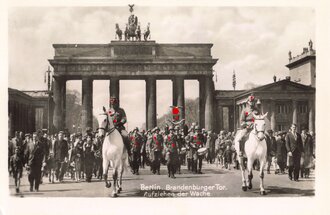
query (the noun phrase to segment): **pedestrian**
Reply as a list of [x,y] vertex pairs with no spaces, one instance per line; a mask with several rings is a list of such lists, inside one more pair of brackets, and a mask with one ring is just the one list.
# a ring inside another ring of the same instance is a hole
[[94,156],[94,174],[96,178],[102,180],[103,171],[102,162],[102,141],[98,134],[95,134],[95,137],[93,142]]
[[66,166],[68,162],[68,144],[66,140],[64,138],[64,132],[62,131],[61,130],[58,134],[58,140],[55,140],[54,146],[54,150],[55,168],[56,168],[55,171],[56,180],[59,180],[59,182],[62,182],[66,171]]
[[231,144],[226,144],[226,148],[224,152],[224,158],[225,168],[229,170],[231,169],[230,164],[231,166],[232,160],[232,155]]
[[296,131],[296,124],[292,124],[291,127],[291,131],[287,133],[286,138],[285,137],[287,151],[288,155],[289,179],[292,180],[292,172],[294,181],[298,181],[299,177],[300,165],[301,154],[303,149],[301,135],[297,132]]
[[35,133],[37,132],[33,133],[32,139],[28,144],[25,151],[25,156],[27,159],[27,163],[26,167],[28,174],[28,178],[30,185],[30,191],[32,192],[34,188],[37,193],[39,191],[39,187],[41,176],[41,172],[42,166],[46,165],[45,161],[45,157],[46,151],[42,141],[40,141],[40,134]]
[[313,163],[313,140],[311,135],[309,134],[307,129],[304,129],[301,134],[302,140],[303,149],[302,153],[301,172],[301,177],[304,178],[302,177],[308,178],[310,174],[310,168],[312,167]]
[[93,170],[94,157],[93,146],[92,137],[91,135],[87,135],[86,140],[84,143],[83,147],[85,162],[85,166],[86,182],[91,182]]
[[83,151],[83,146],[82,135],[80,132],[76,134],[76,139],[73,145],[72,151],[72,155],[71,159],[74,163],[75,174],[75,178],[76,182],[80,182],[81,178],[82,163]]
[[273,135],[273,130],[269,129],[265,134],[265,138],[267,146],[267,154],[266,158],[267,164],[267,174],[270,174],[270,169],[271,165],[273,162],[273,158],[275,155],[275,150],[276,144],[275,137]]
[[24,159],[21,152],[20,151],[21,149],[17,147],[15,149],[15,154],[10,157],[10,165],[11,171],[13,175],[15,182],[16,193],[19,193],[20,181],[20,180],[22,177],[23,168],[24,164]]

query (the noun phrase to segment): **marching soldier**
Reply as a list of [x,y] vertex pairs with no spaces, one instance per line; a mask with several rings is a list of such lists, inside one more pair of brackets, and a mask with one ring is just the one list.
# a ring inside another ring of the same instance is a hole
[[[193,164],[192,169],[194,174],[195,173],[202,174],[201,170],[202,168],[202,164],[203,156],[199,156],[197,152],[198,149],[203,147],[203,133],[202,135],[201,130],[198,125],[195,129],[196,131],[190,138],[190,145],[192,149],[193,160]],[[197,163],[198,165],[198,172],[197,169]]]
[[193,154],[195,149],[191,146],[191,141],[193,136],[195,132],[195,128],[196,124],[194,122],[191,126],[191,128],[189,130],[189,134],[185,137],[186,147],[188,152],[187,153],[187,165],[188,171],[193,171]]
[[139,166],[141,154],[141,149],[143,142],[142,136],[139,133],[139,131],[137,127],[132,131],[131,137],[130,135],[130,139],[132,146],[132,170],[133,174],[139,175]]
[[161,130],[157,127],[156,126],[153,130],[152,140],[150,146],[152,156],[151,166],[152,164],[152,171],[154,175],[157,172],[158,175],[160,175],[160,166],[162,157],[163,145],[163,140],[164,142],[163,136],[159,133],[160,131]]
[[177,146],[179,154],[179,158],[177,166],[178,173],[181,174],[181,165],[185,163],[185,159],[186,153],[185,151],[181,151],[181,149],[185,147],[185,141],[183,133],[183,130],[181,133],[179,125],[178,127],[177,125],[175,128],[176,133],[177,145]]
[[174,133],[174,129],[173,126],[170,126],[169,128],[169,132],[170,132],[165,138],[166,153],[166,157],[168,173],[168,177],[175,178],[176,168],[178,161],[178,152],[177,141],[177,137]]

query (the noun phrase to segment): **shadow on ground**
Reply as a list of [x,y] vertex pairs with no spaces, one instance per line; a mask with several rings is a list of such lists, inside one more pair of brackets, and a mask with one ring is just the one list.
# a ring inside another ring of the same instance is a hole
[[308,189],[306,190],[293,188],[291,187],[283,187],[273,186],[269,186],[265,189],[269,197],[270,196],[273,194],[278,194],[282,195],[289,194],[297,194],[301,196],[314,196],[315,194],[315,190],[313,189]]

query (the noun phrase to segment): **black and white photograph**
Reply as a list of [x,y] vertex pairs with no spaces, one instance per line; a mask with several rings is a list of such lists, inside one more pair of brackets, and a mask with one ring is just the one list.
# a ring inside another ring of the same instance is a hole
[[[318,74],[327,72],[318,68],[319,52],[317,10],[315,5],[300,7],[296,5],[281,6],[209,5],[161,5],[132,2],[110,5],[56,5],[12,6],[7,8],[7,83],[2,86],[7,96],[3,102],[8,107],[2,120],[7,129],[2,142],[7,138],[8,145],[1,152],[5,168],[1,170],[7,197],[13,201],[53,200],[64,197],[74,201],[87,199],[91,202],[108,199],[167,200],[199,199],[217,204],[217,200],[229,199],[238,204],[245,199],[288,199],[314,201],[317,191],[318,147],[327,142],[319,137],[318,109],[323,98],[316,93],[327,87]],[[270,210],[284,206],[276,203],[272,205],[268,202]]]

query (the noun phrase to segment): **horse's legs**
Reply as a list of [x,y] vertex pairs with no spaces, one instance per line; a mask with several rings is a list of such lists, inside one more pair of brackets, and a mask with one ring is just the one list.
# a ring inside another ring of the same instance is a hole
[[263,182],[264,176],[264,168],[266,161],[264,157],[260,162],[260,170],[259,174],[260,180],[260,193],[261,195],[265,195],[266,193],[264,189],[264,180]]
[[118,182],[118,192],[119,194],[122,190],[122,178],[124,170],[123,165],[123,163],[126,161],[123,161],[122,166],[121,164],[120,171],[119,170],[120,174]]
[[108,182],[107,177],[108,179],[108,171],[110,163],[108,160],[104,159],[103,160],[103,175],[105,182],[105,186],[108,188],[112,187],[111,186],[111,182]]
[[114,183],[112,195],[113,197],[117,197],[118,196],[117,192],[117,188],[118,184],[117,186],[118,180],[117,182],[118,178],[118,169],[119,168],[115,167],[113,169],[113,183]]
[[250,158],[249,157],[247,162],[248,176],[248,189],[252,189],[252,181],[253,175],[252,171],[253,167],[254,159]]
[[241,171],[242,177],[242,190],[245,191],[247,190],[246,180],[245,173],[244,160],[243,158],[239,158],[239,163]]

